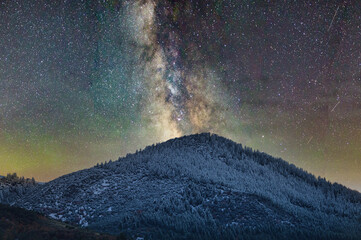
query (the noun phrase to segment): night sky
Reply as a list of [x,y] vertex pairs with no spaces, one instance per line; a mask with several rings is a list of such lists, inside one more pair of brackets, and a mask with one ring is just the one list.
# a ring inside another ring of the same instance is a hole
[[12,171],[42,181],[47,181],[64,174],[119,157],[151,144],[179,136],[202,132],[212,132],[293,163],[307,171],[361,191],[361,1],[275,1],[205,0],[171,1],[163,0],[99,1],[1,0],[0,5],[0,176]]

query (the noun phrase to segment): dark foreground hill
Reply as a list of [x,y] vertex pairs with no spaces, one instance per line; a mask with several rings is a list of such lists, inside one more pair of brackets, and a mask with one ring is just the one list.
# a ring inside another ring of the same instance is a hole
[[65,240],[74,239],[78,240],[82,239],[87,240],[115,240],[115,237],[107,235],[102,235],[82,229],[57,221],[49,219],[42,215],[37,213],[16,207],[11,207],[6,205],[0,204],[0,239],[5,240],[12,240],[16,239],[21,240]]
[[122,233],[132,238],[140,236],[146,239],[361,239],[361,194],[338,184],[332,184],[323,179],[314,176],[280,159],[276,159],[266,154],[246,148],[227,139],[212,134],[198,134],[175,139],[146,148],[142,151],[127,156],[118,160],[66,175],[48,183],[37,186],[15,201],[16,205],[43,213],[55,219],[76,224],[99,231],[114,234]]

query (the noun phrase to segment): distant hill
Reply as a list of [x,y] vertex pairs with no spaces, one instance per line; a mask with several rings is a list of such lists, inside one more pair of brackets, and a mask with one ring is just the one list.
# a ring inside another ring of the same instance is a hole
[[37,213],[16,207],[11,207],[6,205],[0,204],[0,239],[5,240],[12,240],[16,239],[21,240],[72,240],[70,239],[78,240],[82,239],[87,240],[115,240],[115,237],[107,235],[102,235],[76,227],[57,221],[49,219]]
[[16,173],[12,173],[14,174],[9,174],[5,177],[6,176],[0,176],[0,203],[11,203],[15,201],[15,200],[23,195],[28,191],[33,188],[37,185],[37,183],[34,178],[31,179],[22,177],[18,177]]
[[77,224],[99,231],[114,234],[124,233],[132,239],[138,236],[147,239],[333,239],[361,239],[361,194],[336,183],[332,184],[324,179],[316,177],[282,160],[243,146],[225,138],[212,134],[204,133],[173,139],[163,143],[147,147],[143,150],[111,162],[66,175],[47,183],[37,186],[14,201],[16,205],[43,213],[55,219]]

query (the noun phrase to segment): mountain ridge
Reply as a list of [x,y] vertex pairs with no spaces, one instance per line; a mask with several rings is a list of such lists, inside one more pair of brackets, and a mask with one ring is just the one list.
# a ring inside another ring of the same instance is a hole
[[91,228],[98,231],[116,234],[123,232],[130,236],[140,235],[152,239],[164,238],[175,239],[209,239],[214,238],[235,239],[237,234],[256,236],[261,233],[269,237],[275,236],[280,239],[280,232],[285,237],[305,236],[309,238],[330,237],[336,239],[352,239],[361,236],[360,224],[361,220],[361,194],[336,183],[332,184],[322,178],[318,178],[283,160],[238,144],[228,139],[209,133],[202,133],[169,140],[146,148],[113,161],[63,176],[35,188],[13,202],[18,206],[38,211],[53,218]]

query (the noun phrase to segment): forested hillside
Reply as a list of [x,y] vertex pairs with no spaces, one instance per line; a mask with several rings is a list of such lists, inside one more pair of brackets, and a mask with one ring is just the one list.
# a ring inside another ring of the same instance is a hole
[[41,212],[53,218],[91,228],[100,231],[115,234],[123,233],[131,237],[141,236],[150,239],[236,239],[240,237],[275,239],[359,239],[361,235],[361,194],[336,183],[332,184],[324,179],[316,177],[281,159],[274,158],[269,155],[251,149],[214,134],[205,133],[173,139],[163,143],[151,146],[113,162],[102,163],[94,167],[66,175],[48,183],[40,185],[16,200],[16,205]]
[[30,179],[22,177],[18,177],[16,173],[12,173],[14,174],[8,174],[6,177],[2,176],[0,178],[0,203],[11,203],[16,199],[18,198],[37,185],[34,178]]

